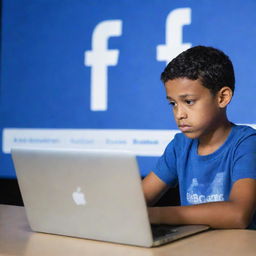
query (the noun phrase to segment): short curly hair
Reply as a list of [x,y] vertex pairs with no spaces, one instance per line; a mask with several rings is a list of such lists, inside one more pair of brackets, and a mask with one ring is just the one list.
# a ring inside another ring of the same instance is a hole
[[193,80],[199,79],[204,87],[208,88],[214,96],[224,85],[230,88],[234,94],[235,84],[235,78],[233,66],[232,62],[226,54],[220,50],[212,47],[200,46],[195,46],[185,51],[180,54],[169,63],[164,70],[161,75],[161,79],[163,83],[167,82],[169,80],[173,80],[177,78],[187,78]]

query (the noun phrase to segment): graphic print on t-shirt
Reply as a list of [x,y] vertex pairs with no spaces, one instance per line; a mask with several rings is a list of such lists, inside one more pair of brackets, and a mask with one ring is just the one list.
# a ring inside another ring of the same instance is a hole
[[220,201],[224,201],[224,190],[223,181],[224,173],[222,172],[218,172],[212,182],[208,184],[201,184],[199,183],[197,178],[193,178],[191,184],[188,188],[187,192],[187,196],[186,196],[188,203],[193,204],[199,204],[203,203]]

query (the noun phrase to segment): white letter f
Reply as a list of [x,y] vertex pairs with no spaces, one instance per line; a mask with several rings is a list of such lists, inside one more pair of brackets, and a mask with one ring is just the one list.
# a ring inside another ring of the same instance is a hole
[[176,9],[169,13],[169,14],[166,21],[166,44],[164,45],[158,45],[157,48],[157,60],[160,61],[165,61],[167,65],[174,57],[175,57],[180,53],[185,50],[186,50],[191,47],[191,43],[183,43],[182,40],[183,36],[182,35],[182,29],[184,25],[189,25],[191,22],[191,9],[189,8],[179,8],[181,9]]
[[113,66],[117,65],[119,53],[119,50],[108,50],[107,42],[109,37],[114,36],[120,36],[122,32],[122,20],[110,20],[108,21],[104,21],[98,24],[94,30],[92,38],[92,51],[85,51],[85,66],[91,66],[91,111],[103,111],[107,110],[107,87],[108,81],[107,70],[107,66]]

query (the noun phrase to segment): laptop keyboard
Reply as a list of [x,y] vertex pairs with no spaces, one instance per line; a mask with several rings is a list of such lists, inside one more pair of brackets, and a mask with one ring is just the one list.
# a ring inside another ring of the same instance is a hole
[[153,234],[153,238],[154,240],[157,239],[164,237],[169,236],[169,235],[177,232],[177,228],[176,230],[175,226],[169,225],[163,225],[165,224],[158,225],[155,224],[151,225],[152,232]]

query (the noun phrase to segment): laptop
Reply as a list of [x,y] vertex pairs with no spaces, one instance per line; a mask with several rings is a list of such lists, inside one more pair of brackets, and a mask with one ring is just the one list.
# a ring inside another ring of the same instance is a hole
[[147,247],[157,246],[207,230],[209,226],[199,225],[174,226],[162,225],[158,226],[158,231],[153,231],[148,218],[147,209],[141,185],[141,179],[135,155],[128,152],[95,150],[73,149],[36,149],[14,148],[11,152],[29,224],[33,231],[69,236],[103,241]]

